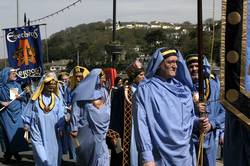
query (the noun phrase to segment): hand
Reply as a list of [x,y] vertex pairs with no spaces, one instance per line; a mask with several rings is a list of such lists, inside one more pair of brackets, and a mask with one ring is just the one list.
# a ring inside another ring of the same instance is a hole
[[62,138],[64,134],[65,133],[61,130],[59,130],[59,136]]
[[154,161],[151,161],[144,163],[143,166],[156,166],[156,163]]
[[113,145],[116,145],[118,141],[117,138],[112,138],[111,141]]
[[219,140],[219,145],[224,145],[224,137],[221,137]]
[[72,106],[66,106],[66,109],[69,114],[72,110]]
[[25,130],[24,134],[24,138],[28,143],[29,141],[29,139],[28,130]]
[[23,129],[25,132],[28,131],[29,131],[29,129],[26,125]]
[[69,134],[74,138],[77,137],[78,133],[78,131],[74,131]]
[[98,100],[93,100],[92,103],[97,109],[101,109],[104,105],[104,101],[100,99],[96,99]]
[[2,104],[5,108],[6,107],[8,106],[10,102],[1,102],[1,106]]
[[198,103],[197,105],[199,112],[206,112],[206,104],[203,102]]
[[212,127],[211,123],[210,123],[208,118],[206,116],[205,118],[203,117],[201,118],[200,119],[200,125],[202,132],[207,133],[212,129]]
[[199,93],[198,92],[194,92],[193,95],[193,100],[195,104],[198,104],[199,100]]
[[26,86],[24,89],[25,93],[27,94],[31,93],[31,89],[30,86]]
[[21,96],[17,94],[15,95],[15,99],[17,99],[21,98]]

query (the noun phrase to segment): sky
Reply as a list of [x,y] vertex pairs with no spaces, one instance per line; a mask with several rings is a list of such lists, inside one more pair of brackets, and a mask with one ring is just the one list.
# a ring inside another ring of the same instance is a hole
[[[117,8],[116,19],[121,22],[134,21],[147,22],[154,21],[158,21],[176,23],[181,23],[185,21],[189,21],[193,23],[197,23],[197,0],[116,0]],[[46,29],[43,25],[40,30],[41,32],[42,38],[48,37],[52,34],[58,32],[67,28],[76,26],[80,24],[106,20],[113,18],[113,0],[82,0],[81,2],[67,10],[54,16],[36,23],[41,24],[46,23]],[[19,26],[24,26],[23,19],[25,11],[28,19],[34,20],[51,14],[69,5],[77,0],[0,0],[0,28],[3,29],[17,26],[17,1],[19,2],[18,4]],[[213,0],[203,0],[203,20],[213,17]],[[221,0],[215,0],[215,19],[218,20],[221,16]],[[3,44],[4,40],[2,31],[0,34],[0,55],[4,54]]]

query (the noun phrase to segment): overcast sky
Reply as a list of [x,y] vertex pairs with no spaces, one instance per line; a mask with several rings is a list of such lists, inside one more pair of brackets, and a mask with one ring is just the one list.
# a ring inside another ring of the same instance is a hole
[[[197,0],[117,0],[117,21],[141,21],[145,22],[156,21],[160,21],[177,23],[181,23],[185,21],[189,21],[195,24],[197,19],[196,13],[197,7]],[[113,0],[82,0],[82,2],[59,14],[37,23],[47,23],[47,34],[48,38],[52,34],[68,27],[73,27],[79,24],[106,20],[112,18]],[[37,19],[48,15],[78,0],[19,0],[19,25],[23,26],[23,16],[26,11],[27,17],[31,20]],[[17,6],[16,4],[17,0],[0,0],[0,29],[14,27],[17,25]],[[211,18],[213,13],[213,0],[203,0],[203,19]],[[215,18],[220,20],[221,12],[221,0],[215,0]],[[42,38],[45,38],[45,28],[41,27]],[[2,54],[3,37],[1,38],[0,47],[0,54]],[[4,35],[2,31],[0,36]]]

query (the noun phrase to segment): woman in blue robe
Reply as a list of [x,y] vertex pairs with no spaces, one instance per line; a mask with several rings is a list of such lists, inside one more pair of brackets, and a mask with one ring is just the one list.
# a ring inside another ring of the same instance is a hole
[[[15,81],[16,79],[16,73],[15,69],[9,67],[2,69],[0,76],[0,102],[1,106],[5,106],[5,108],[1,111],[0,115],[0,119],[3,130],[3,134],[4,142],[6,149],[4,150],[5,154],[4,156],[6,160],[10,159],[12,155],[18,160],[22,159],[21,158],[18,153],[19,152],[23,151],[28,150],[28,146],[26,142],[23,137],[23,125],[21,115],[23,110],[26,103],[25,93],[22,93],[21,86]],[[9,102],[14,99],[11,97],[13,93],[17,93],[15,94],[16,99],[11,103]],[[19,95],[21,96],[16,96]]]
[[172,49],[160,48],[154,53],[152,58],[150,61],[147,69],[146,78],[138,87],[134,95],[133,106],[133,116],[135,124],[135,134],[137,147],[139,155],[140,163],[149,166],[161,165],[190,166],[196,165],[196,157],[193,143],[191,138],[194,121],[195,120],[194,109],[190,88],[192,87],[192,82],[183,58],[178,50]]
[[64,113],[65,108],[63,102],[59,98],[59,86],[58,82],[54,78],[49,76],[45,76],[39,86],[35,92],[32,96],[30,101],[26,107],[26,111],[23,117],[24,122],[26,127],[28,127],[31,135],[31,140],[35,162],[37,166],[59,166],[61,162],[62,151],[61,142],[61,138],[65,124]]
[[71,125],[72,134],[71,135],[75,138],[75,142],[79,142],[79,146],[77,149],[77,165],[82,166],[109,166],[109,153],[108,148],[106,142],[106,135],[108,130],[110,119],[110,101],[109,96],[105,88],[101,86],[101,82],[103,75],[102,69],[93,69],[83,82],[81,82],[75,90],[73,94],[73,100],[74,102],[73,107],[73,111]]

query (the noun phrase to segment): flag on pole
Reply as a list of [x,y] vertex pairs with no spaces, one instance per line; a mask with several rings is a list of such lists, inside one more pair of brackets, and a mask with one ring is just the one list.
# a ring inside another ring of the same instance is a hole
[[42,50],[41,39],[39,25],[33,25],[35,26],[22,27],[5,29],[6,44],[7,46],[8,59],[9,65],[17,70],[18,81],[26,82],[32,78],[37,77],[41,77],[43,74]]

